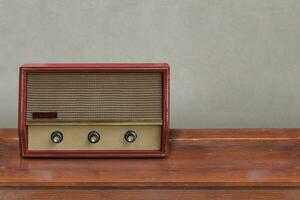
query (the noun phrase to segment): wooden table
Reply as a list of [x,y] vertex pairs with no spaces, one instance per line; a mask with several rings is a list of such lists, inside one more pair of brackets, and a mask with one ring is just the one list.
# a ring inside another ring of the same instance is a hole
[[19,156],[17,129],[0,129],[0,199],[94,199],[116,199],[120,200],[127,199],[133,200],[138,199],[191,199],[220,200],[245,199],[300,200],[300,129],[172,129],[170,136],[170,156],[165,159],[24,159]]

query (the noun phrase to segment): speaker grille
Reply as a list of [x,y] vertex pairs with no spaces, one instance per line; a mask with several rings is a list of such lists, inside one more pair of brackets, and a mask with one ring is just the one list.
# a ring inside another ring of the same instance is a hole
[[61,73],[29,73],[27,77],[27,112],[26,114],[27,120],[32,120],[32,116],[34,112],[41,113],[50,113],[57,112],[57,120],[66,121],[116,121],[121,120],[125,121],[144,120],[162,120],[162,73],[151,73],[147,72],[143,73],[128,72],[114,73],[106,73],[102,72],[92,73],[67,72]]

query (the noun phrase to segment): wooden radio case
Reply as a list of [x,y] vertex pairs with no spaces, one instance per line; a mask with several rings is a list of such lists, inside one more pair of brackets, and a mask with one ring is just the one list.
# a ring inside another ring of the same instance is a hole
[[25,64],[20,67],[19,96],[19,132],[21,155],[25,157],[154,157],[163,157],[167,155],[169,123],[169,64],[152,63],[136,64]]

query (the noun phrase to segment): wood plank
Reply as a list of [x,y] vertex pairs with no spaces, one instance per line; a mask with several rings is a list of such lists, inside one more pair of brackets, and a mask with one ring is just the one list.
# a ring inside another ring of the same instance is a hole
[[20,158],[19,153],[17,129],[0,129],[0,187],[40,187],[70,187],[87,188],[91,187],[105,189],[173,189],[236,188],[256,188],[275,187],[280,189],[287,188],[294,188],[297,193],[300,186],[300,129],[172,129],[170,136],[170,156],[165,159],[28,159]]
[[0,200],[12,200],[29,199],[33,200],[54,199],[70,199],[74,200],[79,199],[88,199],[99,200],[105,199],[132,200],[136,199],[143,200],[151,200],[155,199],[166,200],[175,199],[182,200],[180,199],[189,200],[258,200],[299,200],[300,190],[292,189],[281,190],[271,189],[266,189],[262,190],[258,189],[254,190],[248,189],[234,189],[220,190],[200,189],[184,190],[180,189],[178,190],[156,189],[130,190],[105,190],[89,189],[91,190],[83,189],[16,189],[18,190],[7,188],[9,189],[0,189]]

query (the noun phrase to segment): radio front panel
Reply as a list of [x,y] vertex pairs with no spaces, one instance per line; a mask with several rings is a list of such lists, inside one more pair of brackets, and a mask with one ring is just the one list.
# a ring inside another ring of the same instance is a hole
[[[28,146],[29,150],[160,150],[161,140],[161,126],[157,125],[117,125],[59,125],[61,126],[53,125],[33,125],[29,126],[28,135]],[[50,137],[54,132],[59,132],[63,134],[63,138],[56,143]],[[100,134],[93,137],[100,137],[93,139],[88,137],[90,133]],[[127,136],[131,131],[137,135]],[[133,137],[131,139],[126,137]]]

